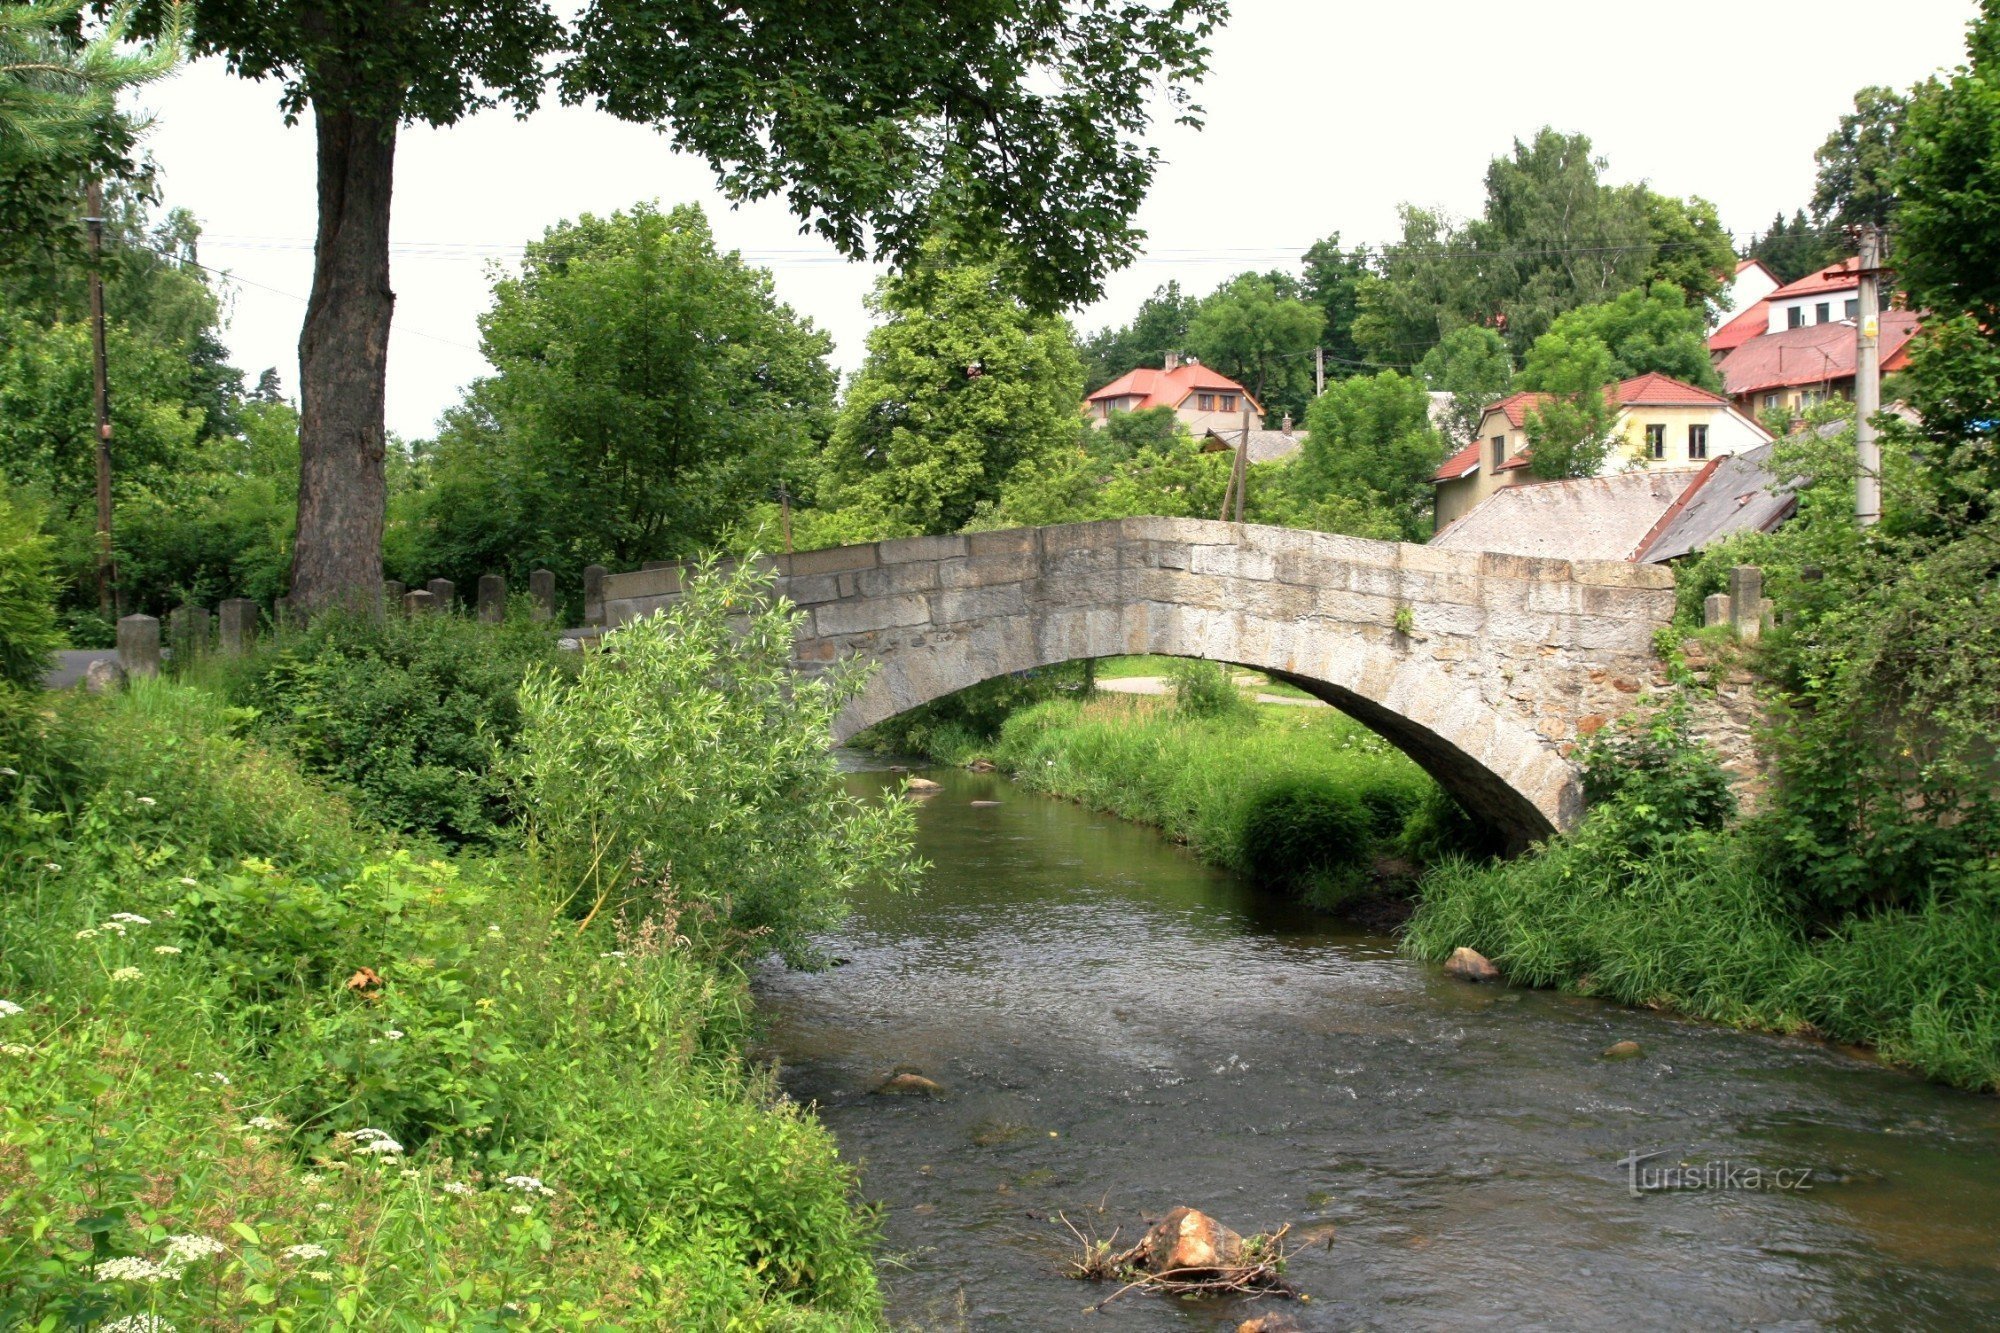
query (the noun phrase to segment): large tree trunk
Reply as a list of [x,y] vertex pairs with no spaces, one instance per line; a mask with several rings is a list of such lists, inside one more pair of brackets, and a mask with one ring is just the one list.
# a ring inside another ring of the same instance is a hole
[[313,286],[299,345],[301,378],[300,491],[291,593],[293,607],[309,612],[337,605],[366,610],[378,607],[382,582],[381,549],[386,507],[385,448],[385,374],[394,295],[390,288],[388,248],[396,121],[316,107],[319,218]]

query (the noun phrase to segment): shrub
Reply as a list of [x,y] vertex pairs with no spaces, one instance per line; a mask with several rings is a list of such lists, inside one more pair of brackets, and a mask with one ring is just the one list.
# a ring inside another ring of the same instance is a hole
[[327,614],[299,633],[283,635],[240,667],[216,665],[233,700],[257,709],[259,727],[284,741],[310,770],[337,779],[352,790],[361,813],[384,826],[434,836],[450,844],[490,842],[516,819],[497,760],[515,745],[521,722],[518,692],[531,666],[563,676],[573,670],[571,656],[558,649],[555,629],[516,611],[503,626],[486,625],[459,615],[364,617]]
[[1256,788],[1245,809],[1240,840],[1244,865],[1259,878],[1296,889],[1316,877],[1368,869],[1376,822],[1365,800],[1327,781],[1295,778],[1268,780]]
[[1178,659],[1169,668],[1177,710],[1186,716],[1196,718],[1243,717],[1248,715],[1252,707],[1235,684],[1231,669],[1223,664],[1197,659]]
[[879,876],[905,883],[915,868],[907,857],[912,812],[902,801],[873,806],[845,793],[827,739],[833,719],[859,682],[849,674],[795,679],[789,665],[797,613],[771,602],[767,577],[747,561],[725,574],[704,566],[672,607],[612,632],[572,681],[543,667],[523,686],[521,747],[512,765],[520,807],[527,812],[531,854],[544,877],[574,899],[585,918],[639,899],[653,882],[669,879],[680,899],[713,908],[730,931],[762,933],[761,944],[799,962],[812,957],[809,935],[839,918],[849,888]]
[[1688,832],[1718,829],[1735,811],[1736,803],[1729,779],[1710,749],[1692,738],[1686,700],[1678,699],[1641,723],[1620,722],[1598,733],[1583,752],[1583,788],[1588,801],[1605,809],[1596,824],[1601,842],[1618,847],[1627,862],[1669,846]]
[[866,748],[889,752],[925,755],[945,764],[959,764],[996,737],[1007,718],[1024,707],[1082,689],[1086,679],[1087,663],[1068,663],[1042,669],[993,678],[877,724],[853,742]]
[[49,545],[33,517],[17,505],[8,494],[0,490],[0,688],[12,686],[39,690],[52,655],[61,642],[53,613],[54,587],[49,570]]

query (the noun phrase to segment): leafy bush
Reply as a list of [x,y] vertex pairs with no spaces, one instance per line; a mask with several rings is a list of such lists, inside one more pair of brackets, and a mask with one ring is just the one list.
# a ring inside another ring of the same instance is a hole
[[14,686],[38,690],[50,659],[61,642],[53,612],[54,588],[49,569],[49,547],[34,518],[19,507],[5,491],[0,491],[0,688]]
[[997,736],[1007,717],[1025,707],[1085,687],[1089,664],[1078,662],[993,678],[882,722],[855,739],[856,744],[878,751],[925,755],[945,764],[959,764]]
[[761,935],[760,944],[799,962],[812,956],[808,935],[838,919],[849,888],[879,876],[905,883],[915,867],[905,856],[913,814],[902,802],[873,806],[844,794],[827,738],[833,719],[859,682],[849,674],[795,679],[789,664],[798,613],[771,601],[768,577],[748,561],[727,572],[704,566],[672,607],[612,632],[572,681],[547,667],[535,670],[523,688],[521,745],[512,766],[537,868],[590,918],[640,898],[654,882],[669,881],[681,900],[713,908],[724,928]]
[[1367,871],[1376,835],[1377,819],[1358,795],[1324,780],[1314,781],[1293,777],[1265,781],[1254,790],[1244,812],[1240,843],[1243,864],[1259,878],[1295,889],[1319,877]]
[[1680,699],[1639,724],[1617,723],[1594,736],[1583,754],[1583,785],[1587,801],[1605,808],[1597,825],[1608,843],[1621,845],[1626,861],[1666,848],[1688,832],[1718,829],[1737,809],[1729,778],[1710,750],[1692,739],[1686,702]]
[[285,635],[238,667],[215,664],[232,699],[257,710],[260,729],[292,750],[309,770],[337,779],[351,790],[362,813],[386,827],[431,835],[451,844],[489,842],[517,818],[496,760],[514,746],[522,722],[518,692],[531,667],[566,676],[572,659],[558,648],[555,629],[517,612],[503,626],[486,625],[459,615],[365,617],[324,615],[303,631]]
[[1235,684],[1232,669],[1225,665],[1200,659],[1176,659],[1169,669],[1177,710],[1191,718],[1245,717],[1252,707]]

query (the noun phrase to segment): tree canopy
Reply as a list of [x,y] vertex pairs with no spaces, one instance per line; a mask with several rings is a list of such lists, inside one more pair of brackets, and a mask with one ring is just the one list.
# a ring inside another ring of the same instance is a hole
[[1356,376],[1331,385],[1307,410],[1308,440],[1284,479],[1302,525],[1417,542],[1427,537],[1432,496],[1431,477],[1447,453],[1446,440],[1429,422],[1429,395],[1422,381],[1385,370],[1372,376]]
[[1321,308],[1298,298],[1296,282],[1284,275],[1245,274],[1231,280],[1199,303],[1187,329],[1188,348],[1210,366],[1243,384],[1272,420],[1283,415],[1301,416],[1313,390],[1312,354],[1325,324]]
[[1631,289],[1606,302],[1576,309],[1560,316],[1529,352],[1520,377],[1521,388],[1556,391],[1550,386],[1568,381],[1568,374],[1552,368],[1551,362],[1572,356],[1579,342],[1594,341],[1608,353],[1608,378],[1616,380],[1657,372],[1717,393],[1724,387],[1706,346],[1706,323],[1701,309],[1687,303],[1679,289],[1661,280],[1648,287]]
[[1474,435],[1487,407],[1511,391],[1513,376],[1512,360],[1504,339],[1494,330],[1479,326],[1464,326],[1449,333],[1419,364],[1417,373],[1431,391],[1451,393],[1452,402],[1447,415],[1449,439],[1461,445]]

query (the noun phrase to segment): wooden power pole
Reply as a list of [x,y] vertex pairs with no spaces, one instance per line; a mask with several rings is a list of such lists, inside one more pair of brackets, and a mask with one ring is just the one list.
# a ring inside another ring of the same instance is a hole
[[112,554],[111,427],[108,404],[108,382],[104,295],[102,273],[104,213],[101,183],[93,178],[86,186],[87,218],[90,262],[88,284],[93,355],[93,378],[96,434],[95,452],[97,527],[98,548],[96,578],[100,614],[110,619],[114,610],[113,587],[116,580]]
[[1325,374],[1324,351],[1323,347],[1315,347],[1315,368],[1316,396],[1323,395],[1325,388]]
[[1880,410],[1879,328],[1881,255],[1881,230],[1873,224],[1864,224],[1860,229],[1860,243],[1855,392],[1857,468],[1856,491],[1856,522],[1865,528],[1878,522],[1881,515],[1881,470],[1880,449],[1873,420]]
[[1244,520],[1245,494],[1247,487],[1247,458],[1251,426],[1251,410],[1246,406],[1242,413],[1242,424],[1239,445],[1233,467],[1234,509],[1234,521],[1240,525]]

